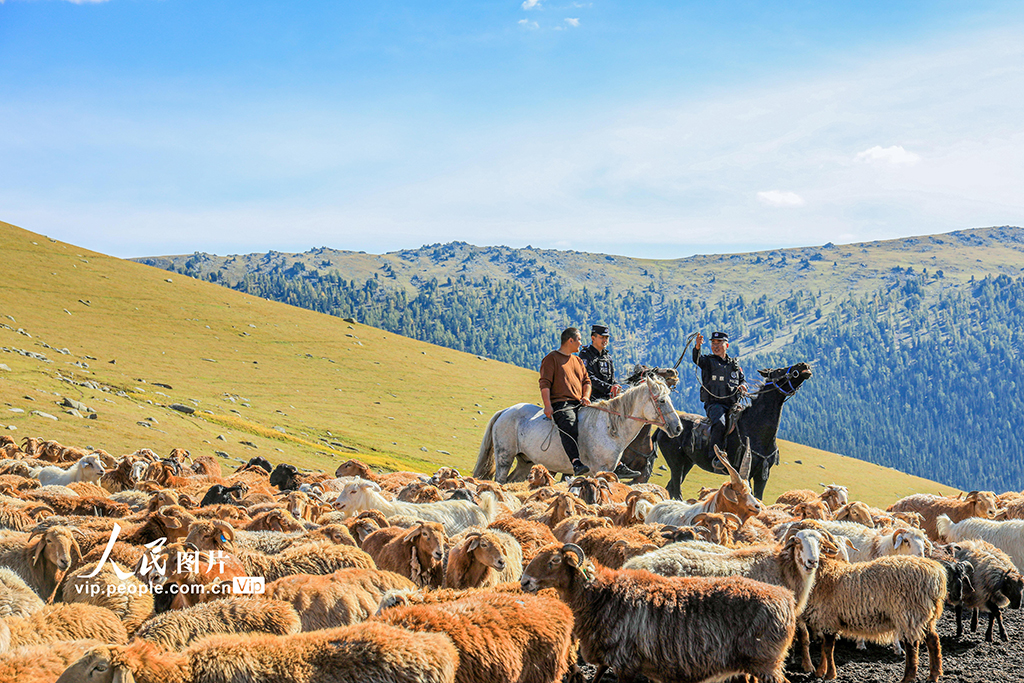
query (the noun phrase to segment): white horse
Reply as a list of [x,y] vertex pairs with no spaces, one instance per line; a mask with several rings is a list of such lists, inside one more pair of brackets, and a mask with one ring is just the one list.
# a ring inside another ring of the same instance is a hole
[[[644,423],[658,425],[670,435],[680,435],[682,427],[678,416],[671,403],[667,386],[659,379],[648,377],[645,381],[614,398],[580,409],[578,428],[580,458],[593,472],[614,470],[625,448],[639,432]],[[557,427],[553,421],[545,417],[541,408],[532,404],[520,403],[495,413],[487,425],[474,471],[474,477],[481,479],[493,478],[500,483],[524,480],[533,464],[543,464],[549,471],[572,474],[573,468],[563,448]],[[515,470],[509,473],[514,461],[518,461]]]

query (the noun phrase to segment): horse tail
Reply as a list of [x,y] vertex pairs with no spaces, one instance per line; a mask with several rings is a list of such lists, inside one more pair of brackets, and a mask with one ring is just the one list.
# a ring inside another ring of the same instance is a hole
[[486,427],[478,455],[477,461],[473,472],[473,476],[478,479],[494,479],[496,468],[493,444],[493,429],[496,421],[503,413],[505,409],[495,413],[489,421]]

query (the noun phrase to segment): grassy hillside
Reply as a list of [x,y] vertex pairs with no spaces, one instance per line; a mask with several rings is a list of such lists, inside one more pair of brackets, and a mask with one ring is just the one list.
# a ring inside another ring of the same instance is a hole
[[[0,428],[17,437],[36,436],[123,453],[145,446],[161,453],[180,445],[196,455],[223,452],[229,465],[259,454],[275,462],[285,460],[306,468],[330,470],[352,456],[385,468],[430,471],[445,463],[468,470],[474,462],[483,427],[493,411],[519,401],[536,401],[536,374],[528,370],[402,337],[382,330],[247,295],[195,279],[99,254],[0,223],[0,242],[8,275],[0,284],[0,365],[0,411]],[[855,497],[880,505],[912,491],[947,492],[952,489],[860,461],[783,442],[782,461],[765,494],[770,499],[789,487],[816,487],[819,481],[847,483]],[[57,404],[67,396],[97,411],[95,420],[72,416]],[[704,472],[685,483],[684,492],[721,480]],[[195,408],[191,416],[168,407],[174,402]],[[657,471],[655,480],[664,483],[666,472]],[[41,355],[44,359],[19,354],[18,350]],[[35,415],[31,411],[45,412],[58,420]]]

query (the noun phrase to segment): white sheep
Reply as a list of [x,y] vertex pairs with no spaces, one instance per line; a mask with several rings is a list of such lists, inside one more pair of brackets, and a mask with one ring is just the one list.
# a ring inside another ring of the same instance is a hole
[[92,454],[82,458],[67,470],[56,466],[48,466],[40,468],[33,468],[30,472],[32,477],[38,479],[42,486],[53,485],[65,485],[75,482],[89,482],[99,484],[99,480],[106,471],[100,459],[100,455]]
[[485,527],[496,517],[497,503],[493,493],[486,492],[480,496],[480,506],[470,501],[454,500],[423,504],[407,503],[399,501],[388,501],[381,494],[381,487],[372,481],[360,480],[346,485],[335,501],[334,507],[350,516],[364,510],[373,509],[381,510],[386,516],[407,515],[421,520],[438,522],[443,525],[448,536],[453,536],[470,527],[477,526]]
[[1019,572],[1024,573],[1024,520],[995,521],[977,517],[968,518],[954,523],[947,515],[940,515],[936,521],[938,535],[947,542],[953,542],[970,539],[980,539],[986,541],[1004,552],[1011,560]]
[[11,616],[28,617],[42,609],[44,604],[38,595],[27,585],[23,579],[10,569],[6,567],[0,567],[0,619]]
[[880,557],[896,555],[911,555],[919,557],[926,557],[932,548],[931,543],[923,531],[915,528],[908,529],[885,530],[869,528],[855,522],[819,521],[816,527],[824,529],[841,540],[845,538],[852,542],[852,547],[849,546],[849,562],[866,562]]

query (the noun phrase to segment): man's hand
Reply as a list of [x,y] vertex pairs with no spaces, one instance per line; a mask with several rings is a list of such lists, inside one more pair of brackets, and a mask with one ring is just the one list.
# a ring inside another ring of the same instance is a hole
[[695,339],[695,348],[697,349],[701,349],[704,338],[702,334],[698,332]]
[[740,385],[739,384],[738,391],[741,396],[744,396],[748,394],[748,386],[744,383]]
[[621,385],[616,384],[611,387],[610,392],[611,397],[615,397],[619,395],[622,390]]

